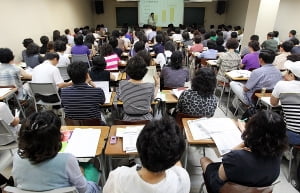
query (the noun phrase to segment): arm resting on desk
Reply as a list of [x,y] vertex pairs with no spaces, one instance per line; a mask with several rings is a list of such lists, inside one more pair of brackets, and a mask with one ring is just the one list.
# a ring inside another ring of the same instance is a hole
[[32,79],[32,75],[26,72],[24,69],[20,68],[21,70],[20,69],[20,74],[24,79],[28,79],[28,80]]
[[279,98],[277,98],[272,95],[271,94],[270,101],[271,105],[273,106],[277,106],[279,102]]

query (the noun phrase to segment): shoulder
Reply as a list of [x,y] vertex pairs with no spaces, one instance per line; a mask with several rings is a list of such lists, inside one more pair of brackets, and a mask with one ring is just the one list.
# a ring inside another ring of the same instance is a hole
[[[172,180],[172,183],[177,183],[178,189],[177,191],[182,191],[180,192],[186,193],[190,191],[190,179],[189,175],[185,169],[179,166],[174,166],[167,170],[167,178],[172,176],[175,178],[170,180]],[[177,178],[177,182],[175,181]]]

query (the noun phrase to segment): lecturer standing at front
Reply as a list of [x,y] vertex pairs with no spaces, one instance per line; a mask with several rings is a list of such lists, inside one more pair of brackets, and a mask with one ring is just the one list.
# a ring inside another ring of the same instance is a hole
[[155,26],[156,22],[155,24],[154,15],[154,13],[153,12],[149,15],[148,20],[148,25]]

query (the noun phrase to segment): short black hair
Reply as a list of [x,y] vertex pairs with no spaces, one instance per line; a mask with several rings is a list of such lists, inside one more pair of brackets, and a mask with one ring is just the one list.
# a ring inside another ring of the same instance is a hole
[[168,51],[174,52],[175,51],[175,47],[173,41],[169,40],[170,41],[165,42],[164,49],[166,50],[170,50]]
[[109,43],[106,43],[102,44],[100,47],[99,45],[100,55],[104,57],[114,54],[113,53],[113,49],[112,45],[108,44]]
[[264,62],[268,64],[272,64],[275,58],[276,54],[273,50],[268,49],[265,49],[261,50],[259,54],[259,58],[261,58]]
[[273,32],[269,32],[267,35],[268,37],[273,38],[274,36]]
[[235,31],[231,33],[231,38],[237,38],[238,36],[237,31],[236,33]]
[[111,34],[112,36],[118,38],[120,36],[120,32],[117,30],[113,30]]
[[134,44],[134,50],[136,53],[140,51],[145,49],[145,45],[144,41],[140,41],[142,40],[138,41]]
[[83,83],[86,81],[86,76],[88,72],[88,67],[85,62],[79,61],[77,61],[72,63],[67,67],[67,71],[69,76],[74,84],[78,84]]
[[135,56],[130,59],[129,60],[126,67],[126,72],[131,79],[136,80],[142,80],[145,75],[146,74],[148,70],[147,71],[147,66],[143,58],[139,56]]
[[76,45],[83,45],[83,35],[79,34],[74,37],[74,41]]
[[176,123],[176,121],[169,117],[164,117],[160,120],[153,120],[146,124],[139,135],[137,141],[136,145],[143,167],[152,172],[161,172],[166,170],[170,168],[175,165],[175,163],[179,161],[185,149],[185,143],[182,132]]
[[223,37],[218,37],[216,40],[216,45],[223,45],[224,44],[224,40]]
[[188,41],[186,40],[190,40],[190,37],[188,32],[186,31],[185,30],[182,34],[182,36],[183,40]]
[[66,43],[64,41],[60,40],[56,40],[54,43],[54,50],[57,52],[62,52],[66,50]]
[[273,35],[274,37],[278,37],[279,36],[279,32],[277,31],[273,31]]
[[109,44],[114,48],[116,48],[118,45],[118,39],[115,37],[113,36],[109,38]]
[[0,48],[0,61],[1,63],[5,63],[7,64],[14,59],[14,56],[12,51],[8,48]]
[[181,34],[179,33],[181,32],[179,27],[175,28],[174,32],[177,34]]
[[181,51],[174,51],[171,56],[171,64],[170,64],[172,69],[176,69],[176,70],[181,68],[182,66],[183,55]]
[[25,48],[27,48],[27,47],[29,44],[34,42],[32,38],[27,38],[25,39],[24,39],[22,43]]
[[94,58],[93,56],[92,65],[93,63],[92,71],[95,70],[103,70],[105,69],[107,64],[106,63],[105,58],[102,56],[95,56]]
[[195,37],[194,35],[194,40],[196,44],[202,43],[201,42],[201,36],[200,35],[196,35]]
[[251,119],[246,123],[245,130],[242,135],[242,139],[243,139],[246,147],[250,148],[253,153],[260,156],[273,157],[277,157],[281,156],[284,151],[286,150],[288,146],[286,132],[286,125],[284,121],[282,116],[273,111],[267,110],[263,110],[251,117]]
[[70,30],[69,29],[65,29],[65,31],[64,31],[67,36],[70,32]]
[[197,91],[200,96],[209,96],[213,94],[216,87],[216,76],[214,72],[211,68],[207,68],[203,67],[205,68],[200,68],[200,69],[196,71],[194,78],[192,80],[192,86],[191,84],[192,90],[193,90]]
[[39,54],[40,50],[40,48],[37,44],[33,43],[30,43],[27,47],[26,52],[27,56],[32,56],[38,54]]
[[57,41],[55,40],[59,39],[60,35],[60,31],[58,30],[54,30],[53,33],[53,41]]
[[87,43],[94,44],[95,40],[96,40],[93,34],[91,33],[89,33],[85,36],[84,43]]
[[258,41],[250,41],[248,44],[249,48],[250,47],[255,51],[256,51],[260,50],[260,46]]
[[296,38],[291,38],[290,41],[292,41],[294,45],[294,46],[299,44],[299,40]]
[[146,64],[146,65],[150,66],[152,59],[152,58],[149,52],[145,50],[143,50],[139,51],[136,55],[142,57],[144,60]]
[[290,32],[288,32],[294,36],[296,35],[296,30],[290,30]]
[[294,43],[293,42],[288,40],[289,41],[285,41],[281,44],[280,48],[281,46],[285,52],[290,52],[294,46]]
[[251,35],[250,40],[255,41],[259,41],[259,36],[257,35]]
[[46,36],[41,36],[40,39],[41,44],[46,45],[48,44],[49,40],[50,39]]
[[163,42],[163,35],[160,33],[158,33],[155,38],[157,43],[159,43]]
[[19,132],[18,141],[18,155],[22,158],[26,158],[34,164],[37,164],[52,158],[55,157],[60,150],[62,146],[61,142],[62,136],[60,130],[61,126],[61,122],[59,118],[51,111],[43,111],[34,113],[28,117],[22,125]]
[[61,37],[57,40],[60,40],[64,42],[66,44],[68,44],[68,39],[66,35],[61,35],[63,36],[59,36]]
[[226,44],[226,48],[229,49],[237,49],[239,45],[239,43],[236,39],[232,38],[231,38],[227,40]]
[[57,59],[58,62],[59,59],[59,55],[57,53],[53,52],[48,52],[47,54],[46,52],[45,58],[46,60],[50,60]]
[[213,40],[209,40],[208,39],[207,44],[208,49],[216,49],[216,42]]

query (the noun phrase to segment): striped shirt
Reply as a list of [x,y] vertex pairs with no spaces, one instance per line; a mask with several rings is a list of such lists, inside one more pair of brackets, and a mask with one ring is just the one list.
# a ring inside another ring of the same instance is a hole
[[119,99],[124,102],[123,103],[123,107],[125,114],[123,119],[128,121],[133,120],[151,120],[153,117],[151,113],[149,113],[149,111],[151,107],[151,102],[153,101],[154,89],[154,84],[152,83],[133,83],[126,80],[120,82],[119,89]]
[[120,60],[120,59],[117,54],[112,54],[112,55],[104,57],[107,65],[106,66],[106,70],[118,70],[118,64]]
[[97,118],[101,119],[100,106],[101,103],[102,105],[105,101],[105,96],[103,90],[100,88],[95,88],[91,87],[85,83],[80,83],[82,84],[74,84],[73,86],[65,88],[64,87],[61,91],[62,106],[63,104],[65,112],[67,118],[76,119],[84,119]]

